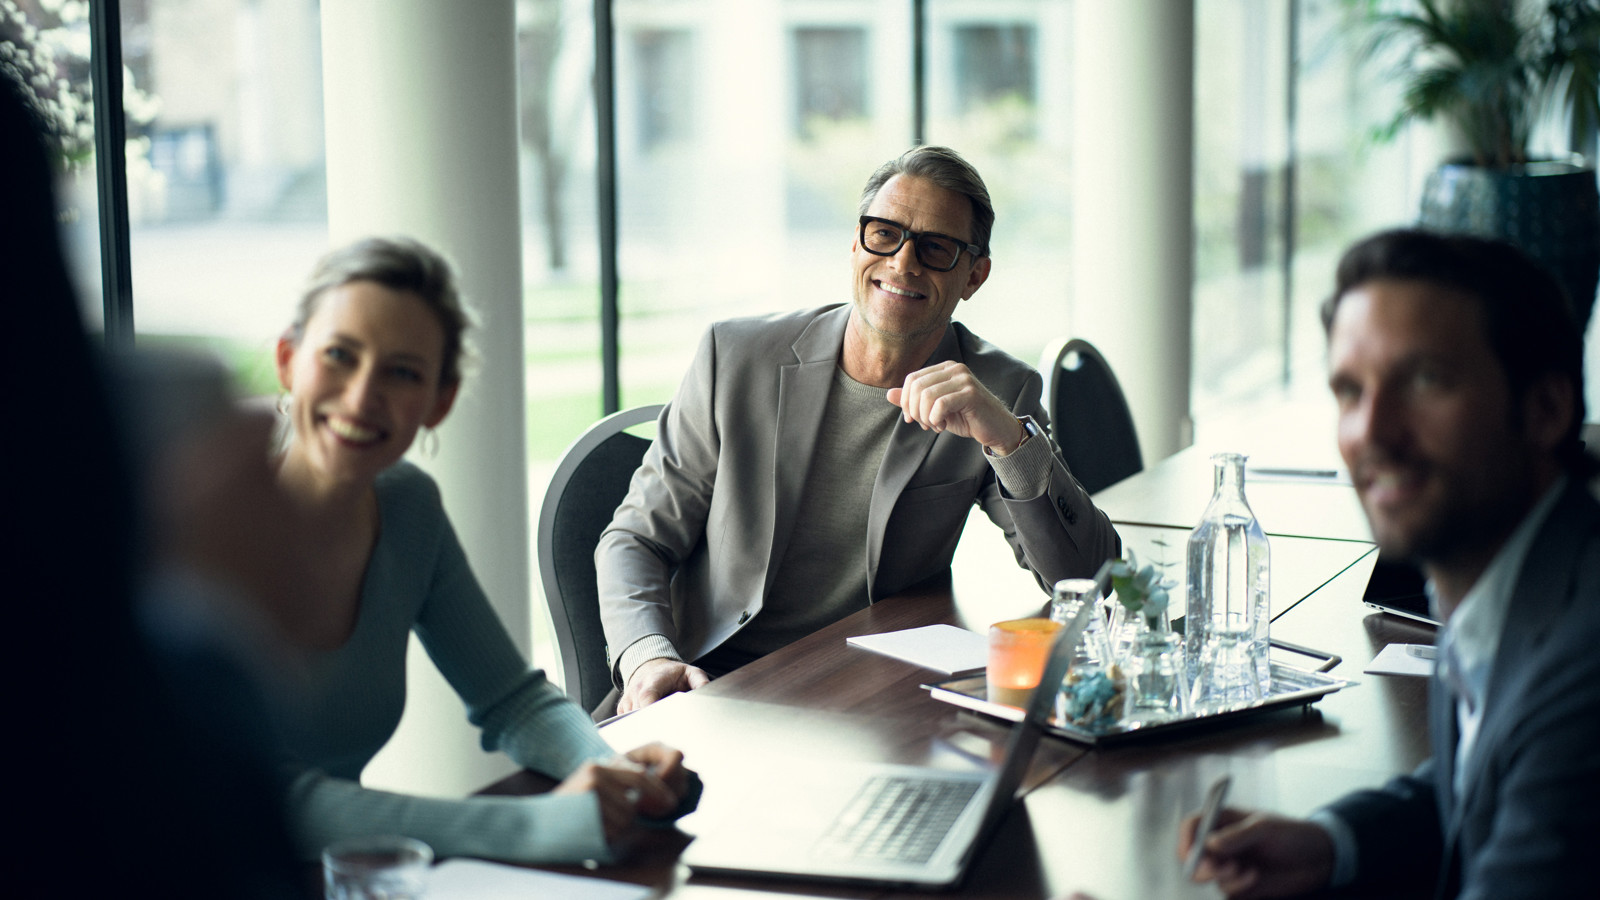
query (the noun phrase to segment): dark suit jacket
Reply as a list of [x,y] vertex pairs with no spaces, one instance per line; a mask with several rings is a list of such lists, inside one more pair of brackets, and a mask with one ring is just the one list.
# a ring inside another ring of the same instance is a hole
[[[603,625],[614,662],[636,640],[653,633],[666,635],[686,660],[695,660],[720,645],[760,611],[790,536],[850,312],[847,304],[782,315],[722,322],[710,327],[677,394],[660,416],[657,437],[632,481],[629,493],[600,539],[595,555]],[[1047,493],[1028,502],[1006,498],[977,441],[900,422],[878,471],[870,503],[863,576],[872,600],[892,594],[947,569],[968,514],[975,501],[1004,532],[1019,560],[1046,588],[1061,578],[1092,575],[1101,563],[1121,551],[1115,530],[1070,474],[1052,440],[1053,469]],[[1040,400],[1041,378],[1033,369],[952,323],[928,364],[951,359],[966,364],[986,387],[1019,414],[1047,422]]]
[[1436,676],[1430,688],[1430,722],[1433,756],[1415,774],[1395,779],[1382,790],[1355,793],[1332,806],[1357,832],[1361,883],[1431,882],[1439,898],[1567,898],[1600,894],[1600,748],[1600,506],[1580,482],[1565,490],[1531,545],[1512,600],[1486,692],[1484,713],[1472,755],[1465,796],[1454,798],[1456,722],[1454,697]]

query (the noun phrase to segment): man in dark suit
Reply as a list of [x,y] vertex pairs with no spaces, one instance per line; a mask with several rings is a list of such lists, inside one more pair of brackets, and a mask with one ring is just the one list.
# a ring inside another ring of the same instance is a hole
[[[1229,810],[1207,842],[1198,879],[1214,879],[1229,897],[1274,897],[1345,885],[1358,895],[1411,887],[1440,898],[1592,897],[1597,878],[1593,856],[1600,843],[1600,509],[1585,483],[1592,471],[1578,435],[1584,415],[1581,339],[1559,288],[1549,276],[1508,245],[1474,238],[1399,231],[1376,235],[1350,249],[1340,263],[1335,294],[1323,307],[1340,448],[1381,551],[1418,560],[1429,577],[1432,601],[1442,622],[1438,668],[1430,687],[1431,758],[1413,774],[1341,799],[1306,820]],[[1187,852],[1195,827],[1192,816],[1182,828],[1180,852]]]
[[601,613],[623,713],[693,687],[884,597],[946,572],[969,511],[980,504],[1045,589],[1061,578],[1089,575],[1121,549],[1116,533],[1069,471],[1047,429],[1039,373],[950,320],[957,304],[974,296],[990,274],[989,236],[995,214],[981,177],[965,160],[947,148],[922,146],[884,164],[869,178],[850,232],[854,301],[784,315],[719,322],[708,331],[689,372],[660,418],[657,437],[595,553]]

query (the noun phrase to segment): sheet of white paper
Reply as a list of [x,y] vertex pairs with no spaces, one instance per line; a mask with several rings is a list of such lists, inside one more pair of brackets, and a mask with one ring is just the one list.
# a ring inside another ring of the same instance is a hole
[[1432,674],[1434,663],[1433,653],[1435,649],[1430,645],[1393,643],[1386,646],[1369,664],[1363,671],[1368,674],[1393,675],[1428,676]]
[[536,897],[558,897],[579,900],[642,900],[652,893],[650,888],[635,884],[549,872],[471,859],[450,859],[431,870],[427,895],[430,900],[468,900],[525,900]]
[[946,624],[937,624],[892,632],[846,638],[848,644],[881,653],[916,665],[950,674],[985,669],[987,662],[987,636]]

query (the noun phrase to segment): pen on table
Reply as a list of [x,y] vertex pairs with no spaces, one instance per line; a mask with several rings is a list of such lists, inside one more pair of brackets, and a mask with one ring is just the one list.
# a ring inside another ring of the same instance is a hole
[[1214,828],[1231,782],[1230,775],[1223,774],[1210,787],[1201,810],[1200,818],[1189,853],[1184,865],[1184,876],[1192,880],[1203,854],[1203,845]]
[[656,763],[644,764],[637,762],[626,755],[618,753],[605,760],[603,764],[609,767],[647,773],[653,775],[659,776],[659,767]]
[[[647,765],[639,763],[623,754],[615,754],[603,763],[608,767],[645,773],[655,777],[659,777],[659,767],[654,763]],[[636,805],[640,799],[641,791],[636,787],[629,787],[624,792],[625,802],[631,806]]]
[[1247,473],[1257,475],[1273,477],[1293,477],[1319,479],[1338,479],[1342,473],[1336,469],[1303,468],[1291,467],[1265,467],[1247,466]]

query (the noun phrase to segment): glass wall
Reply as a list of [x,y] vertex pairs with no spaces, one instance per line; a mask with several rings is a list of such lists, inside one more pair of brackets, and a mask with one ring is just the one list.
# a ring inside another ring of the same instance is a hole
[[[718,319],[849,302],[849,253],[861,185],[876,166],[910,146],[914,133],[911,5],[831,0],[717,0],[691,4],[670,0],[619,0],[615,5],[622,401],[624,406],[670,398],[706,325]],[[947,0],[927,4],[927,140],[957,146],[986,174],[1001,214],[995,237],[996,274],[974,301],[956,313],[981,334],[1032,360],[1050,336],[1067,328],[1065,188],[1068,180],[1070,4],[1051,0]],[[558,299],[540,296],[540,277],[559,298],[576,282],[591,286],[594,269],[540,270],[530,264],[530,347],[571,348],[551,318]],[[534,439],[556,450],[598,411],[595,383],[530,377],[530,383],[575,401],[542,400],[561,436]],[[592,231],[590,202],[574,198],[565,217],[575,231]],[[570,28],[559,53],[581,55]],[[552,0],[534,6],[576,13]],[[524,221],[540,221],[544,211],[535,208]]]
[[[531,485],[541,486],[565,446],[600,415],[602,377],[598,307],[600,270],[596,213],[596,131],[593,90],[594,44],[592,4],[579,0],[518,0],[516,7],[522,224],[528,441]],[[681,125],[665,96],[627,126],[631,133],[646,132],[650,141],[668,145]],[[664,74],[682,67],[682,46],[667,34],[645,39],[653,67]]]
[[[848,256],[859,186],[873,167],[909,146],[915,133],[912,4],[864,0],[614,0],[622,403],[630,405],[669,398],[704,328],[714,320],[849,301]],[[230,356],[254,390],[273,390],[267,350],[288,316],[299,282],[326,242],[318,0],[124,0],[122,30],[127,60],[128,169],[135,317],[141,341],[201,342]],[[1389,103],[1387,88],[1356,66],[1350,4],[1336,0],[1196,0],[1194,406],[1198,419],[1296,379],[1321,382],[1321,341],[1313,311],[1339,249],[1357,235],[1411,219],[1418,172],[1404,146],[1373,147],[1367,137]],[[925,0],[925,139],[962,149],[988,178],[998,208],[992,280],[956,316],[1015,355],[1032,360],[1051,337],[1072,332],[1069,209],[1073,0]],[[546,466],[600,411],[600,385],[593,6],[589,0],[516,0],[531,463]],[[88,41],[85,0],[0,0],[7,40],[68,85],[57,111],[87,123]],[[63,152],[63,215],[87,295],[99,290],[92,153],[86,140]]]
[[[95,330],[103,329],[94,140],[90,63],[90,41],[87,0],[64,2],[45,0],[0,0],[0,66],[26,85],[41,129],[46,131],[57,180],[56,191],[63,240],[86,323]],[[130,142],[130,157],[138,148]],[[129,91],[137,97],[137,83]]]
[[1291,5],[1273,0],[1201,0],[1196,13],[1194,184],[1195,291],[1193,296],[1194,374],[1192,401],[1197,419],[1203,419],[1209,405],[1279,382],[1285,367],[1283,262],[1289,250],[1284,229],[1291,148],[1288,115],[1291,72],[1288,37]]
[[1431,147],[1418,132],[1407,131],[1391,144],[1376,144],[1371,137],[1398,103],[1398,89],[1375,67],[1358,65],[1354,49],[1359,29],[1350,4],[1341,0],[1300,0],[1296,42],[1300,61],[1297,69],[1296,186],[1292,210],[1295,241],[1292,254],[1289,352],[1293,381],[1321,390],[1325,380],[1324,338],[1315,310],[1331,288],[1337,259],[1349,243],[1376,230],[1410,224],[1416,219],[1421,184],[1432,164]]
[[1413,182],[1405,142],[1379,147],[1370,138],[1393,96],[1358,60],[1359,30],[1354,5],[1338,0],[1198,0],[1196,8],[1195,91],[1195,259],[1193,384],[1191,398],[1197,426],[1245,402],[1286,389],[1299,394],[1322,394],[1324,348],[1316,308],[1331,286],[1333,268],[1343,247],[1368,232],[1414,220]]
[[957,308],[955,315],[978,334],[1028,362],[1036,362],[1046,343],[1071,331],[1070,263],[1071,99],[1072,40],[1071,3],[1054,0],[1012,0],[978,3],[955,0],[931,0],[928,5],[927,141],[957,148],[977,167],[989,187],[996,210],[991,277],[977,295]]
[[125,63],[145,97],[128,109],[130,149],[128,172],[135,327],[140,343],[201,344],[225,356],[251,393],[275,393],[277,388],[270,361],[271,344],[289,322],[299,288],[315,260],[328,248],[324,153],[319,6],[313,0],[126,0],[121,5]]
[[[855,186],[890,142],[905,143],[909,122],[888,124],[909,95],[910,79],[891,62],[910,53],[891,45],[905,42],[904,9],[883,20],[883,3],[719,0],[688,4],[671,0],[621,0],[616,5],[620,310],[623,405],[666,400],[675,388],[707,324],[718,319],[811,307],[848,300],[845,258],[853,225]],[[645,111],[668,106],[681,111],[681,123],[668,142],[630,126],[647,118]],[[670,82],[656,78],[657,47],[668,33],[686,61]]]

